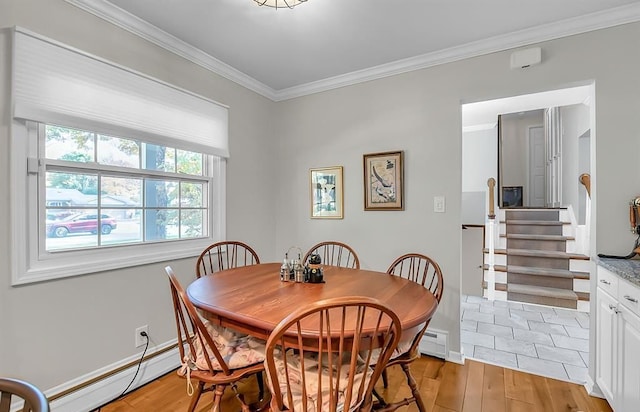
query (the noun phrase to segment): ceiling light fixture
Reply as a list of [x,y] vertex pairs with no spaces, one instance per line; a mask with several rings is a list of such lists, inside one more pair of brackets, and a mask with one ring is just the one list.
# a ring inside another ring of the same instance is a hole
[[278,9],[279,8],[287,8],[291,9],[299,4],[308,1],[306,0],[253,0],[260,6],[265,6],[274,8]]

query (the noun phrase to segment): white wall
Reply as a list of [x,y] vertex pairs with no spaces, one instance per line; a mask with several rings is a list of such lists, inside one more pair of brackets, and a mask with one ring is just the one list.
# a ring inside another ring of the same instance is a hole
[[462,192],[468,192],[487,191],[487,181],[490,177],[497,178],[497,127],[492,128],[484,130],[468,132],[463,132],[462,137],[462,172]]
[[575,217],[583,216],[582,223],[584,225],[584,205],[584,200],[581,204],[580,196],[584,196],[584,187],[579,181],[579,176],[582,172],[579,167],[580,155],[579,138],[590,128],[589,107],[584,104],[578,104],[562,107],[560,109],[563,129],[562,142],[562,205],[573,205]]
[[[241,238],[254,245],[264,261],[277,260],[291,244],[306,248],[323,239],[340,239],[358,250],[363,267],[384,270],[396,256],[411,251],[425,252],[440,262],[445,274],[445,294],[432,325],[449,331],[451,351],[459,351],[462,160],[460,103],[474,102],[596,82],[596,110],[591,137],[594,147],[593,189],[594,241],[592,253],[626,254],[634,239],[627,229],[627,203],[640,189],[637,161],[640,150],[636,120],[640,107],[640,84],[637,80],[640,50],[634,47],[640,35],[640,24],[636,23],[542,43],[543,63],[524,70],[509,70],[510,50],[281,102],[271,102],[59,0],[0,0],[0,27],[18,25],[230,105],[231,157],[228,170],[228,238]],[[134,354],[132,331],[137,326],[148,323],[154,343],[166,342],[174,334],[162,264],[158,264],[14,288],[9,286],[8,232],[0,231],[0,373],[27,377],[44,390]],[[405,210],[400,212],[363,211],[362,154],[388,150],[405,150]],[[344,165],[344,220],[309,219],[309,167]],[[8,166],[9,80],[8,38],[0,37],[0,193],[8,193]],[[191,279],[192,260],[174,262],[184,281]],[[433,213],[433,196],[446,196],[446,214]],[[8,227],[7,196],[0,198],[0,227]]]
[[497,126],[490,129],[462,133],[462,186],[461,209],[461,223],[466,224],[484,224],[487,217],[488,199],[488,190],[487,182],[489,178],[497,179]]
[[[175,340],[175,325],[171,312],[168,282],[162,268],[168,263],[173,265],[184,283],[194,278],[194,259],[167,262],[17,287],[10,287],[9,231],[3,229],[0,233],[0,374],[25,378],[46,390],[140,353],[134,346],[134,329],[139,326],[148,324],[152,346]],[[80,49],[192,91],[230,106],[229,128],[231,157],[227,169],[227,238],[241,239],[252,245],[265,261],[275,259],[273,240],[275,208],[273,190],[274,172],[273,161],[274,153],[272,123],[274,107],[273,102],[178,57],[79,9],[61,0],[0,0],[0,27],[20,26]],[[8,137],[10,121],[9,93],[10,65],[10,39],[6,29],[0,35],[0,193],[9,194],[9,156]],[[8,229],[10,220],[8,196],[0,196],[0,227]]]

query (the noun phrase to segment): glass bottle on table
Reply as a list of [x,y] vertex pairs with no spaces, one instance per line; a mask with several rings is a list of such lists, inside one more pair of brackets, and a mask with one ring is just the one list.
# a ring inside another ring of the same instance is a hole
[[288,260],[288,254],[285,254],[285,257],[281,266],[280,271],[280,281],[288,282],[289,280],[289,276],[290,268]]
[[294,278],[295,282],[299,283],[304,282],[304,269],[301,263],[301,259],[300,255],[298,255],[298,259],[295,260],[293,270],[294,268]]

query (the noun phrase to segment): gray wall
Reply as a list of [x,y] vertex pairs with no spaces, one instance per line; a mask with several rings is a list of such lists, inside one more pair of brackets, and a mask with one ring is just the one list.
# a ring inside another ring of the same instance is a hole
[[[461,104],[596,82],[597,111],[591,137],[595,145],[593,214],[598,217],[597,240],[592,252],[627,254],[634,240],[627,230],[627,203],[640,189],[637,162],[640,146],[635,118],[640,111],[640,87],[636,69],[640,64],[639,48],[640,24],[631,24],[539,44],[543,50],[543,63],[525,70],[509,70],[509,52],[501,52],[281,102],[273,103],[59,0],[0,0],[0,27],[18,25],[230,105],[231,156],[227,176],[228,238],[241,238],[254,245],[264,261],[280,259],[288,246],[297,245],[304,249],[323,239],[339,239],[352,245],[360,255],[362,267],[384,270],[397,255],[411,251],[425,252],[440,262],[445,274],[445,294],[432,325],[450,331],[450,350],[459,351],[459,308],[461,245]],[[150,334],[158,344],[170,340],[173,332],[163,263],[19,287],[9,287],[8,232],[0,231],[0,365],[2,374],[25,376],[46,390],[134,354],[132,332],[137,325],[149,324]],[[389,150],[405,150],[405,212],[363,211],[362,154]],[[309,167],[344,165],[344,220],[309,219]],[[0,48],[0,193],[8,193],[8,81],[7,36],[1,37]],[[185,282],[192,278],[192,259],[174,263]],[[446,214],[433,214],[433,196],[446,196]],[[7,196],[0,198],[0,227],[8,227]]]
[[522,186],[523,190],[523,206],[530,206],[529,199],[529,137],[529,127],[544,126],[544,110],[533,110],[522,114],[518,113],[506,114],[501,116],[501,121],[502,125],[501,132],[502,169],[499,181],[499,191],[502,187],[511,186]]
[[[640,85],[632,68],[640,62],[639,49],[629,46],[640,34],[640,24],[631,24],[542,43],[544,60],[541,65],[522,70],[509,70],[509,51],[487,55],[334,90],[279,103],[277,114],[282,121],[277,128],[279,151],[288,161],[280,163],[279,174],[290,177],[277,194],[288,201],[279,203],[277,214],[276,249],[282,253],[293,243],[305,248],[322,239],[339,239],[352,245],[359,254],[363,267],[383,270],[397,255],[411,251],[425,252],[440,262],[445,274],[445,295],[431,326],[450,331],[451,350],[459,351],[459,303],[461,256],[461,104],[586,84],[595,81],[598,113],[594,119],[598,127],[592,138],[596,141],[598,157],[594,161],[594,197],[597,201],[593,208],[599,222],[592,232],[598,241],[591,252],[627,252],[633,241],[627,230],[625,208],[630,197],[637,192],[640,177],[635,166],[640,146],[633,114],[638,112]],[[405,150],[406,209],[402,212],[363,211],[362,154],[388,150]],[[345,208],[343,221],[309,220],[308,193],[308,167],[344,165]],[[433,196],[446,196],[447,211],[443,214],[433,213]]]
[[[136,267],[17,287],[10,287],[9,232],[3,229],[0,233],[0,374],[26,378],[45,390],[139,353],[134,347],[133,335],[136,327],[148,324],[153,346],[175,339],[175,325],[172,317],[168,283],[163,268],[167,263],[171,264],[185,283],[193,279],[195,258]],[[19,26],[181,87],[230,106],[229,130],[231,155],[227,169],[227,238],[245,240],[267,261],[275,259],[273,240],[275,207],[273,189],[274,164],[273,125],[274,103],[252,92],[120,29],[61,0],[0,0],[0,27]],[[10,65],[10,39],[6,29],[0,35],[0,193],[9,193],[9,156],[8,137],[10,120],[9,93]],[[0,227],[8,229],[10,220],[8,196],[0,196]]]

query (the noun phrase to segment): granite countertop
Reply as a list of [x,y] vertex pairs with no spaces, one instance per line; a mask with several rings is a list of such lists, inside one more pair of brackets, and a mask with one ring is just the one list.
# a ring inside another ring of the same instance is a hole
[[595,260],[597,264],[620,276],[622,278],[639,287],[640,287],[640,259],[623,259],[601,258],[597,257]]

